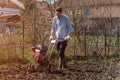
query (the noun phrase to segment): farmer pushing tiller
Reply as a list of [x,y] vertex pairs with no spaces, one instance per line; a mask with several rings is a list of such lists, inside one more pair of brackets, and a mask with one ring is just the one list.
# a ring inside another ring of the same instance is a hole
[[67,46],[68,41],[70,38],[70,34],[74,31],[70,20],[68,16],[62,14],[62,8],[61,7],[57,7],[56,10],[56,16],[53,18],[52,25],[51,35],[49,39],[52,40],[53,39],[53,35],[55,35],[57,41],[56,44],[56,48],[59,55],[59,63],[58,70],[62,70],[63,68],[67,68],[66,60],[65,57],[65,53],[64,55],[65,51],[65,50]]
[[[50,45],[53,44],[54,44],[53,46],[56,45],[56,47],[59,57],[59,61],[58,70],[62,70],[63,68],[67,68],[67,66],[65,56],[65,50],[67,46],[67,44],[70,38],[70,34],[73,32],[73,28],[69,18],[68,16],[62,14],[62,8],[60,7],[59,6],[56,10],[56,15],[53,19],[52,23],[52,27],[51,34],[49,40],[52,40],[48,48],[46,46],[42,45],[40,45],[35,48],[33,48],[33,50],[35,53],[34,58],[41,66],[46,67],[48,66],[49,71],[54,62],[54,60],[53,58],[52,60],[50,55],[49,58],[45,58],[47,57],[45,56],[47,52],[50,48],[51,47]],[[53,40],[54,34],[56,35],[55,38],[56,36],[56,40]]]

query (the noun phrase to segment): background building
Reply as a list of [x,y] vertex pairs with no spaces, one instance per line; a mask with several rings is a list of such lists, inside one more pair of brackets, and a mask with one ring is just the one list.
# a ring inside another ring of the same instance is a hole
[[[10,29],[9,24],[10,26],[15,27],[11,25],[13,25],[13,23],[21,21],[20,20],[20,12],[23,8],[24,10],[23,4],[17,0],[0,0],[0,33],[5,33],[6,32],[6,28],[9,29]],[[11,22],[12,24],[10,24]],[[8,23],[9,25],[7,25]]]

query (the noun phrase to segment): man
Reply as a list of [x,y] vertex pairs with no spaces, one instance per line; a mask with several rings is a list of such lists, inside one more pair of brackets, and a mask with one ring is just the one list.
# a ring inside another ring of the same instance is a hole
[[56,46],[59,56],[59,65],[58,69],[60,70],[67,67],[64,53],[67,45],[67,43],[70,38],[70,35],[72,31],[73,33],[73,28],[69,18],[68,17],[68,16],[62,14],[62,8],[61,7],[57,7],[56,10],[56,16],[53,18],[52,25],[51,35],[49,39],[50,40],[54,39],[53,38],[54,32],[56,36],[55,35],[56,39]]

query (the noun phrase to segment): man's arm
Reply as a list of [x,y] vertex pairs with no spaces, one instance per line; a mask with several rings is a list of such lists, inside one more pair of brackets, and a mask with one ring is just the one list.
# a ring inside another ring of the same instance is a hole
[[68,16],[66,19],[67,24],[66,22],[67,25],[66,26],[68,30],[68,35],[65,37],[64,38],[65,40],[69,40],[70,38],[71,33],[74,31],[73,27],[69,18]]
[[74,30],[70,20],[68,16],[67,18],[67,24],[68,30],[68,34],[71,34]]
[[53,17],[52,26],[51,32],[49,40],[52,40],[55,32],[55,19]]

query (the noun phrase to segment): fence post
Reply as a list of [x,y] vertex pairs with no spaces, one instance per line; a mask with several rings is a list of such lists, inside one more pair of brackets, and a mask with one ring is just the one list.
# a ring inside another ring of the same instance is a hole
[[87,42],[86,37],[86,26],[85,29],[84,38],[84,42],[85,46],[84,44],[85,48],[84,46],[85,50],[84,48],[85,54],[85,56],[87,56],[86,51],[86,40]]
[[117,53],[119,56],[119,28],[117,24],[116,27],[116,31],[117,43]]
[[107,38],[106,29],[106,25],[105,28],[105,36],[104,34],[105,38],[105,47],[104,45],[105,49],[105,57],[106,55],[106,50],[107,40],[106,36]]
[[22,59],[24,59],[24,32],[25,22],[23,20],[23,44],[22,51],[23,55],[22,53]]
[[75,56],[76,54],[76,36],[74,36],[74,51],[73,52]]
[[32,17],[34,17],[34,21],[33,25],[34,29],[34,47],[36,44],[36,0],[34,3],[34,8],[33,12],[34,16]]

